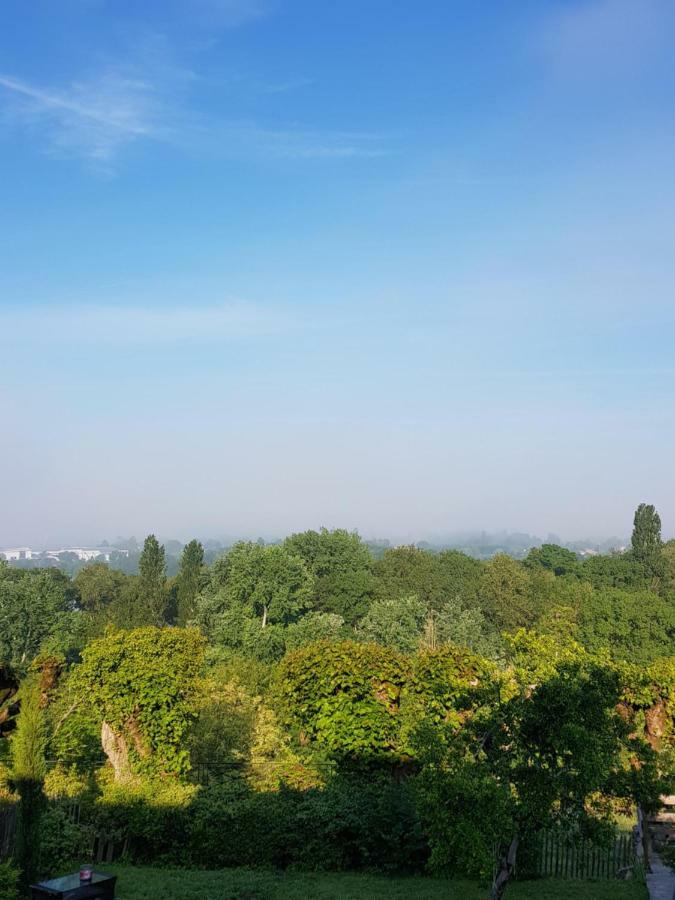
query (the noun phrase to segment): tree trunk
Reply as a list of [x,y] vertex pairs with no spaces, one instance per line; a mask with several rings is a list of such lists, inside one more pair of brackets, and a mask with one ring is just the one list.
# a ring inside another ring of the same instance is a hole
[[262,627],[263,629],[266,627],[268,614],[267,604],[263,605],[263,610]]
[[637,856],[642,858],[643,865],[646,872],[651,872],[651,861],[649,824],[646,816],[645,816],[641,806],[638,806],[638,837],[640,844]]
[[115,783],[128,782],[131,778],[131,770],[129,762],[128,749],[126,741],[122,734],[117,734],[106,721],[102,721],[101,738],[102,747],[113,769]]
[[134,747],[139,757],[143,759],[150,757],[151,751],[143,737],[140,730],[137,719],[137,713],[134,714],[128,718],[125,724],[125,732],[130,735],[133,741]]
[[499,861],[499,867],[493,880],[491,895],[491,900],[500,900],[503,896],[509,880],[515,868],[516,858],[519,842],[519,837],[516,833],[513,837],[506,855],[501,857]]

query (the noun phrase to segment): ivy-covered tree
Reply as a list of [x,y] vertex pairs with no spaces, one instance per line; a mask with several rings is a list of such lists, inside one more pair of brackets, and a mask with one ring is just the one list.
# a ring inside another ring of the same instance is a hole
[[370,761],[397,760],[400,754],[400,724],[399,710],[402,690],[407,678],[408,660],[396,651],[373,644],[361,644],[349,641],[334,643],[321,641],[286,655],[280,666],[276,686],[278,700],[284,712],[284,722],[300,731],[302,742],[315,742],[321,750],[341,761]]
[[338,760],[384,763],[398,763],[410,760],[414,754],[412,735],[421,722],[434,729],[437,725],[459,727],[471,710],[480,706],[485,690],[491,695],[495,666],[464,649],[448,646],[411,655],[375,644],[360,644],[350,641],[335,643],[322,641],[286,655],[279,668],[276,685],[276,693],[287,723],[301,732],[301,741],[311,743]]
[[444,740],[465,726],[470,717],[487,704],[493,703],[506,679],[499,673],[494,663],[464,648],[447,644],[441,647],[424,649],[410,658],[408,675],[401,702],[404,738],[409,753],[414,756],[420,744],[418,738],[420,733],[430,729]]
[[202,667],[205,640],[196,629],[161,629],[151,626],[128,631],[112,632],[88,645],[74,674],[81,695],[93,707],[101,722],[101,743],[113,770],[116,781],[128,781],[136,773],[182,775],[189,769],[189,754],[185,741],[194,713],[193,700],[195,681]]

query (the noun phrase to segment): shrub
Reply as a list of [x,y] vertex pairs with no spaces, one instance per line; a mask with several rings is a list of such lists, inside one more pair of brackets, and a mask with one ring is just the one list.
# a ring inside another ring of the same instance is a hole
[[232,866],[285,867],[295,860],[293,850],[297,843],[294,807],[299,801],[299,795],[287,791],[271,794],[246,793],[243,786],[232,785],[204,788],[195,799],[188,822],[188,856],[191,864],[200,867],[214,868]]
[[187,786],[171,779],[148,779],[127,784],[107,783],[103,778],[101,796],[96,800],[90,814],[92,823],[97,833],[102,833],[114,840],[125,841],[128,855],[136,862],[158,864],[183,863],[185,858],[184,839],[187,809],[197,788],[193,786]]
[[80,798],[90,790],[89,778],[79,773],[74,766],[66,767],[59,763],[46,774],[44,781],[44,792],[49,800],[69,800],[74,801]]
[[295,789],[282,784],[279,790],[264,793],[252,791],[244,778],[230,779],[227,783],[199,788],[156,782],[139,783],[133,786],[105,785],[103,795],[92,804],[81,809],[89,829],[74,825],[67,819],[67,805],[55,806],[46,814],[44,843],[51,869],[60,868],[67,859],[84,858],[93,832],[102,833],[126,846],[126,854],[135,863],[216,868],[240,866],[316,870],[422,871],[429,853],[408,783],[372,773],[341,775],[331,780],[325,788]]
[[0,900],[18,900],[19,896],[18,890],[19,876],[19,870],[17,869],[8,862],[0,862]]
[[63,803],[52,803],[45,809],[40,821],[40,843],[39,872],[44,875],[50,875],[64,869],[75,860],[80,861],[90,860],[94,833],[92,827],[75,823],[72,818],[70,808]]
[[398,781],[384,774],[354,775],[338,775],[322,790],[307,791],[298,810],[295,828],[298,835],[296,857],[297,863],[301,868],[335,870],[364,870],[386,872],[402,871],[409,872],[419,871],[424,867],[428,854],[427,843],[418,818],[410,785],[405,781]]
[[339,776],[322,789],[298,791],[284,787],[272,794],[246,793],[243,786],[220,786],[203,789],[196,798],[187,820],[189,864],[201,867],[216,868],[225,866],[292,867],[311,870],[420,871],[424,866],[428,852],[409,786],[383,775],[381,777]]

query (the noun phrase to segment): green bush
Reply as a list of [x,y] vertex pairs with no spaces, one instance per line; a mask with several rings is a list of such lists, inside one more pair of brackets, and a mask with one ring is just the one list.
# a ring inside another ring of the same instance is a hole
[[187,820],[190,865],[209,868],[240,866],[292,867],[320,870],[420,871],[429,852],[415,810],[409,786],[384,775],[376,778],[361,776],[339,776],[323,788],[297,791],[285,788],[275,793],[246,793],[233,787],[213,787],[202,790],[196,798]]
[[127,784],[104,784],[102,794],[86,814],[97,834],[103,834],[115,841],[126,842],[128,856],[136,862],[158,864],[183,864],[185,860],[184,834],[188,807],[196,788],[183,785],[171,779],[151,779]]
[[188,843],[187,850],[190,864],[199,867],[214,868],[236,866],[277,867],[283,868],[294,862],[297,851],[297,805],[301,802],[299,793],[288,791],[270,794],[254,793],[243,793],[234,786],[217,786],[202,790],[195,800],[187,823]]
[[410,784],[406,781],[398,781],[384,774],[339,775],[324,788],[305,792],[297,817],[296,831],[298,835],[296,862],[300,867],[330,870],[361,870],[385,872],[411,872],[423,870],[428,854],[428,847],[415,808]]
[[91,858],[93,838],[93,830],[91,826],[76,823],[72,820],[68,806],[60,803],[55,803],[48,806],[41,817],[40,826],[41,837],[40,846],[39,869],[42,875],[50,876],[62,870],[75,860],[86,861]]
[[226,867],[298,868],[307,870],[422,871],[428,855],[427,843],[415,810],[410,784],[383,773],[337,775],[326,787],[298,790],[284,786],[276,792],[253,792],[244,779],[231,779],[227,783],[190,790],[180,786],[150,784],[110,788],[95,803],[82,806],[83,825],[73,825],[67,818],[66,807],[54,805],[44,817],[44,853],[53,871],[69,859],[86,857],[93,833],[102,833],[126,846],[126,854],[133,863],[216,869]]
[[18,890],[19,876],[19,870],[17,869],[8,862],[0,862],[0,900],[18,900],[19,896]]

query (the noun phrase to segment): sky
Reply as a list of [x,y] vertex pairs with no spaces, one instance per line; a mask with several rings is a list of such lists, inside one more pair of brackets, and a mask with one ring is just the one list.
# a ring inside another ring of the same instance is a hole
[[367,537],[415,540],[474,529],[555,532],[567,538],[629,534],[634,507],[643,500],[657,504],[667,536],[675,534],[675,357],[675,5],[669,0],[343,0],[3,0],[0,33],[0,546],[87,542],[128,534],[277,536],[316,526],[356,528]]

